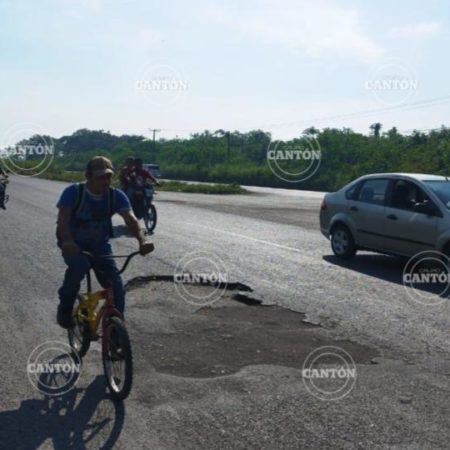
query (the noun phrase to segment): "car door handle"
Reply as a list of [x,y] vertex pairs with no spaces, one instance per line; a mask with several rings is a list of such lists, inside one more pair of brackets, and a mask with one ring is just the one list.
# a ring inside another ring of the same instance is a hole
[[396,215],[392,214],[391,214],[387,216],[388,219],[393,220],[398,220],[398,217]]
[[355,206],[352,206],[350,209],[351,211],[355,211],[356,212],[360,210]]

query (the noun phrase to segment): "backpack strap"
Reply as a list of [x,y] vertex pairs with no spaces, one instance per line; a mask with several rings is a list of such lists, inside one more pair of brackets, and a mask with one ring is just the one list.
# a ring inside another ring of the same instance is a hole
[[[78,183],[77,186],[77,197],[74,205],[72,209],[72,214],[73,216],[77,214],[81,209],[84,203],[85,197],[85,187],[84,183]],[[56,230],[56,236],[58,244],[59,245],[61,241],[60,237],[58,234],[58,227]]]
[[115,214],[116,204],[116,189],[111,187],[109,189],[108,201],[108,205],[109,211],[111,217]]
[[86,194],[85,184],[83,183],[79,183],[78,186],[77,198],[75,204],[73,208],[73,214],[77,214],[81,209],[84,203]]
[[[86,195],[85,183],[78,183],[78,189],[77,198],[73,210],[75,214],[80,211],[84,203]],[[109,214],[112,218],[115,212],[116,202],[116,193],[114,188],[110,187],[108,194],[108,208]]]
[[111,187],[109,188],[108,197],[108,206],[110,218],[110,237],[112,238],[114,237],[114,233],[112,223],[112,217],[115,213],[116,205],[116,189]]

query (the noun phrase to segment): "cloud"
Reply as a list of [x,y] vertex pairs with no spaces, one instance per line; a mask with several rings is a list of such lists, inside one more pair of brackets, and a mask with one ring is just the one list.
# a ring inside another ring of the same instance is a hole
[[101,8],[101,0],[78,0],[81,6],[81,7],[95,11],[99,11]]
[[139,41],[140,39],[141,44],[152,47],[153,46],[158,43],[162,41],[162,36],[160,32],[159,31],[148,28],[143,28],[138,31]]
[[251,0],[244,5],[207,8],[202,9],[199,14],[204,21],[225,26],[239,33],[239,35],[265,45],[275,45],[289,51],[304,53],[310,57],[318,58],[330,56],[338,57],[360,63],[372,63],[381,59],[384,50],[369,36],[363,30],[359,13],[353,8],[343,7],[330,0],[320,0],[313,2],[302,0],[286,0],[282,1],[268,0]]
[[87,11],[97,13],[101,11],[102,7],[102,0],[52,0],[57,6],[66,7],[65,13],[71,16],[80,16],[80,11]]
[[431,22],[424,22],[416,24],[399,27],[392,29],[390,35],[395,38],[408,38],[419,39],[430,38],[435,36],[440,33],[442,27],[442,23],[435,21]]

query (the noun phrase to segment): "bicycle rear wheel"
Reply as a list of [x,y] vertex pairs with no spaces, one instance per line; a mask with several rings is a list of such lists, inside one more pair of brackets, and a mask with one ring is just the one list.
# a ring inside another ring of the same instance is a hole
[[131,346],[128,333],[124,323],[119,317],[111,317],[106,325],[103,338],[106,340],[103,345],[102,357],[105,377],[108,388],[113,398],[119,400],[123,400],[128,397],[131,390],[133,377],[133,363]]
[[[74,327],[68,329],[68,335],[69,343],[73,351],[77,353],[80,358],[84,356],[89,349],[90,345],[90,332],[88,323],[80,317],[79,308],[75,308],[73,314]],[[83,298],[79,295],[77,300],[81,301]]]

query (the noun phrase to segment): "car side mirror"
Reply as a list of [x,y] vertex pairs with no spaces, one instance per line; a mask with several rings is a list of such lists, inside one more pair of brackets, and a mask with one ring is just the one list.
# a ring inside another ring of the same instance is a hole
[[419,203],[415,203],[414,208],[413,208],[415,212],[428,215],[436,215],[436,208],[428,201],[424,201],[426,202]]

